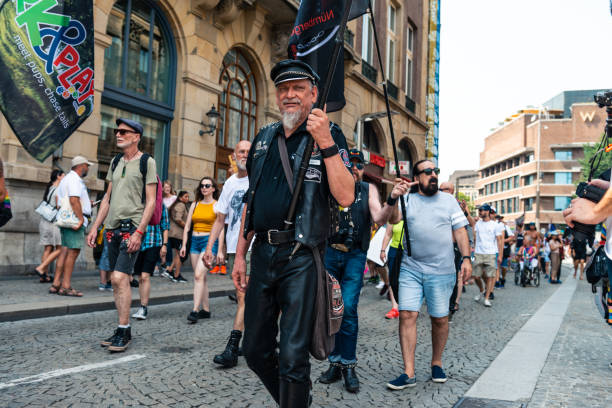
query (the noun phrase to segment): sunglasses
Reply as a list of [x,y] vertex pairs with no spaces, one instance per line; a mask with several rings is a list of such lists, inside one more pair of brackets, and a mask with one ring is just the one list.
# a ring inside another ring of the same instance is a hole
[[419,175],[423,173],[427,175],[428,176],[433,175],[431,174],[435,172],[437,176],[440,172],[440,169],[436,167],[437,168],[430,168],[424,169],[418,172],[417,175]]
[[364,164],[360,162],[354,163],[356,162],[351,162],[351,168],[354,167],[355,167],[359,170],[362,170],[364,168]]
[[118,134],[122,136],[128,133],[136,133],[136,132],[126,129],[121,129],[117,128],[113,130],[114,135],[115,134]]
[[213,185],[209,183],[205,183],[207,184],[201,184],[200,187],[203,188],[211,188]]

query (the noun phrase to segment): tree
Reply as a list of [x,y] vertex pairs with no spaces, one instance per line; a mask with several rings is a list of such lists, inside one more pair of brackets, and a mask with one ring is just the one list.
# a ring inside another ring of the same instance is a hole
[[[579,182],[588,181],[588,177],[590,172],[590,161],[596,153],[606,133],[604,133],[596,144],[592,145],[588,144],[583,144],[584,154],[584,159],[580,159],[578,160],[582,168],[582,173]],[[593,172],[593,178],[597,178],[601,173],[612,167],[612,153],[608,153],[603,151],[600,157],[595,158],[593,165],[596,166]]]
[[474,214],[475,206],[470,197],[467,195],[461,192],[458,192],[457,195],[457,199],[460,201],[465,200],[466,204],[467,202],[468,209],[470,214]]

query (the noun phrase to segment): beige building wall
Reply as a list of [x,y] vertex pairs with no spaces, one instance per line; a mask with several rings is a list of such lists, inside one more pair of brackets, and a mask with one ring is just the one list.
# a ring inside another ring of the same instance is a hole
[[[200,136],[201,122],[207,122],[206,114],[214,104],[218,108],[222,88],[219,78],[224,55],[234,47],[241,51],[252,68],[257,86],[257,128],[279,119],[274,86],[269,79],[270,68],[278,61],[286,58],[287,43],[299,2],[294,0],[281,1],[271,0],[161,0],[156,2],[167,20],[174,39],[177,58],[176,62],[174,119],[170,123],[170,138],[168,152],[168,178],[177,190],[182,189],[192,191],[201,177],[215,174],[218,152],[215,133]],[[0,156],[4,159],[7,185],[13,202],[14,219],[0,231],[0,273],[22,273],[29,270],[40,261],[42,249],[38,243],[38,216],[33,210],[40,201],[54,163],[51,157],[41,164],[29,156],[13,134],[4,118],[0,115]],[[392,118],[397,143],[404,139],[414,160],[424,157],[426,125],[425,115],[427,28],[427,0],[393,3],[399,10],[399,51],[405,49],[406,30],[410,23],[417,32],[415,39],[414,112],[409,109],[404,100],[405,81],[398,83],[400,97],[391,99],[391,109],[399,113]],[[95,79],[94,112],[65,143],[56,164],[65,170],[70,169],[70,160],[77,155],[83,155],[95,163],[85,180],[92,197],[104,188],[104,181],[98,178],[98,141],[101,131],[101,114],[102,96],[105,90],[105,52],[113,40],[106,30],[115,1],[111,0],[94,0]],[[345,96],[348,104],[342,111],[330,114],[331,119],[340,124],[350,147],[355,145],[354,134],[358,120],[369,113],[385,111],[380,72],[375,83],[362,75],[361,42],[362,17],[350,22],[348,28],[354,36],[352,44],[345,42]],[[389,161],[393,156],[389,128],[386,117],[372,121],[382,151],[375,152]],[[391,2],[376,1],[381,45],[385,48],[386,9]],[[83,249],[77,268],[93,268],[92,250]],[[404,52],[399,52],[397,61],[401,79],[405,77]],[[388,163],[381,175],[389,179]]]

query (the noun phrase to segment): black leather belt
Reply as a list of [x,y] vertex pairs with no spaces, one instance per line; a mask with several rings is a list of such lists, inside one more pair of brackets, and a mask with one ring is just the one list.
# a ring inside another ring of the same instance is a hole
[[287,244],[295,242],[295,228],[290,230],[270,230],[257,233],[257,238],[262,240],[266,242],[271,245],[280,245]]

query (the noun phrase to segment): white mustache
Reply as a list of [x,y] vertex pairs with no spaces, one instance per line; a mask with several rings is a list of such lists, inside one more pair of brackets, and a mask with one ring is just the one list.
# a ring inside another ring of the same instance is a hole
[[290,103],[294,103],[300,105],[301,105],[301,100],[297,99],[299,98],[291,99],[286,98],[282,100],[283,105],[284,104]]

